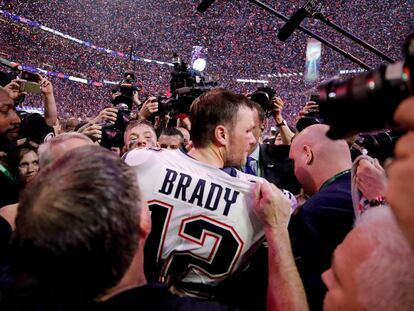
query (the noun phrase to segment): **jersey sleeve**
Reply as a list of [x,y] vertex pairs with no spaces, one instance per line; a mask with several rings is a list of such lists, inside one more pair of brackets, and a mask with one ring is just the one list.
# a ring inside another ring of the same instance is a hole
[[154,159],[154,155],[158,152],[162,152],[160,151],[156,151],[149,149],[134,149],[124,155],[123,158],[126,163],[131,166],[138,166],[149,162]]

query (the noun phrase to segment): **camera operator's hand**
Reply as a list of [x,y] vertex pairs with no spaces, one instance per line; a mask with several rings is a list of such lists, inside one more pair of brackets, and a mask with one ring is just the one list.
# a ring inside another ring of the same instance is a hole
[[280,97],[276,96],[272,99],[272,104],[273,116],[276,122],[279,123],[283,121],[282,110],[283,112],[284,103],[282,99]]
[[20,91],[20,84],[23,82],[25,82],[25,80],[17,79],[15,79],[13,80],[3,88],[8,94],[10,98],[14,101],[18,99],[21,95],[26,94],[21,92]]
[[53,91],[53,87],[52,82],[38,74],[41,91],[44,97],[44,104],[45,112],[44,116],[47,124],[52,127],[56,125],[58,120],[57,119],[57,109]]
[[360,160],[356,172],[356,183],[358,188],[364,195],[369,201],[374,200],[379,197],[384,197],[387,185],[387,179],[384,170],[376,159],[374,164],[366,160]]
[[81,133],[87,136],[93,140],[94,142],[98,141],[96,142],[100,143],[102,136],[102,126],[98,124],[88,123],[86,124],[80,128],[79,128],[77,132]]
[[106,108],[101,111],[100,112],[97,117],[96,116],[92,123],[98,123],[107,122],[114,123],[116,122],[118,109],[110,107],[111,108]]
[[40,82],[39,82],[41,89],[41,91],[44,96],[49,96],[53,95],[53,86],[51,82],[45,78],[40,76]]
[[141,104],[142,104],[140,100],[139,101],[138,91],[133,91],[133,105],[135,105],[137,107],[141,106]]
[[159,129],[159,128],[163,129],[168,127],[168,124],[171,118],[168,114],[167,115],[161,116],[156,116],[155,119],[154,125],[154,129]]
[[138,119],[141,120],[147,119],[150,116],[154,113],[158,111],[158,105],[157,98],[155,97],[150,97],[144,102],[138,114]]
[[273,114],[273,116],[276,123],[276,125],[279,129],[283,144],[290,145],[292,139],[295,134],[296,133],[292,132],[284,119],[282,115],[283,107],[284,109],[284,103],[283,101],[280,97],[276,96],[272,99],[273,110],[272,108]]
[[299,118],[308,116],[311,113],[315,113],[313,112],[319,111],[319,106],[316,102],[312,101],[308,101],[302,109],[303,110],[300,110],[298,114]]

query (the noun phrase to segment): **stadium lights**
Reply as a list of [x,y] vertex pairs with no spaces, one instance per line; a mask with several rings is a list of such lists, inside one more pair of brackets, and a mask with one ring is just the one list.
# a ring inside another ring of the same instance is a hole
[[366,71],[367,70],[359,69],[355,69],[353,70],[340,70],[340,74],[346,74],[357,73],[361,73]]
[[206,68],[206,60],[202,58],[199,58],[195,60],[193,64],[193,69],[201,72]]
[[267,80],[262,80],[246,79],[236,79],[237,82],[244,83],[258,83],[267,84],[270,82]]

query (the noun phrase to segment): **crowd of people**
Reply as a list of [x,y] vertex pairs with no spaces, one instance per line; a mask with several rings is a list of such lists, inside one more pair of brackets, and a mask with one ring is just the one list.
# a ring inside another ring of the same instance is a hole
[[[323,49],[319,80],[309,85],[300,77],[269,78],[261,75],[276,73],[298,73],[304,71],[305,60],[306,36],[298,31],[285,43],[278,41],[275,35],[284,22],[272,16],[256,6],[242,1],[221,1],[214,4],[204,16],[195,12],[197,1],[146,1],[144,5],[131,1],[116,3],[106,1],[88,2],[37,1],[29,3],[25,1],[0,1],[0,8],[4,9],[98,46],[126,53],[132,45],[135,56],[170,62],[174,51],[184,60],[189,61],[193,45],[205,46],[208,51],[208,73],[219,79],[222,86],[242,93],[254,90],[258,85],[236,83],[236,79],[250,78],[269,81],[286,103],[287,120],[291,120],[306,100],[304,93],[318,83],[338,74],[340,69],[355,69],[359,67],[328,48]],[[123,72],[134,67],[144,94],[167,93],[171,67],[138,61],[134,66],[119,56],[102,53],[46,32],[2,18],[0,24],[2,35],[2,52],[13,61],[100,82],[104,80],[119,81]],[[381,2],[358,1],[324,3],[325,14],[332,17],[333,21],[357,35],[395,60],[402,58],[400,48],[404,36],[412,27],[413,13],[411,1]],[[56,86],[58,107],[63,116],[77,112],[76,117],[90,116],[97,113],[106,104],[110,87],[78,86],[76,82],[66,81],[62,83],[53,77],[53,82]],[[308,18],[303,25],[374,67],[383,61],[321,23]],[[300,7],[301,3],[273,2],[267,3],[288,17]],[[79,96],[79,89],[86,94]]]
[[[402,59],[402,41],[407,59],[405,70],[393,65],[393,88],[382,82],[364,91],[382,95],[356,99],[350,94],[329,97],[330,105],[320,109],[313,90],[319,83],[338,75],[339,70],[354,68],[352,63],[324,48],[318,81],[306,83],[300,75],[268,78],[266,73],[303,72],[306,37],[296,33],[285,43],[277,42],[276,31],[284,24],[246,1],[216,1],[203,16],[194,11],[199,1],[103,1],[0,1],[0,8],[99,46],[127,53],[131,45],[136,56],[170,62],[174,51],[185,59],[195,44],[208,48],[208,72],[221,82],[213,88],[180,89],[180,96],[168,99],[171,66],[137,61],[134,65],[118,55],[107,54],[0,15],[1,58],[93,81],[121,81],[119,85],[91,85],[37,74],[0,69],[0,310],[269,310],[411,310],[414,306],[413,189],[412,185],[413,163],[414,96],[412,92],[414,64],[413,2],[372,2],[360,0],[323,3],[325,12],[334,21],[355,32],[394,59]],[[392,162],[381,141],[377,160],[369,148],[358,144],[356,135],[358,122],[341,122],[357,114],[371,130],[397,122],[404,134],[389,137],[396,146]],[[384,61],[355,46],[317,21],[307,20],[302,24],[347,49],[373,67]],[[284,14],[291,16],[301,5],[266,1]],[[270,85],[239,84],[235,78],[267,78]],[[176,62],[174,86],[190,81]],[[21,106],[41,108],[39,113],[19,110]],[[379,107],[376,114],[356,106]],[[390,110],[382,106],[384,98],[388,98]]]

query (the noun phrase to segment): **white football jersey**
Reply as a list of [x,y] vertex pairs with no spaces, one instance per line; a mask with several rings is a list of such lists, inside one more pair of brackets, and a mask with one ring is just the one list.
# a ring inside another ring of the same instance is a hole
[[[178,150],[174,151],[149,149],[136,149],[126,154],[125,161],[135,169],[140,189],[151,211],[152,229],[146,245],[146,259],[156,263],[159,280],[172,283],[175,287],[193,294],[218,284],[248,261],[255,248],[259,246],[264,237],[262,226],[252,207],[252,181],[265,181],[259,178],[241,173],[236,179],[219,169],[196,160]],[[153,268],[151,262],[146,262],[146,271]]]

